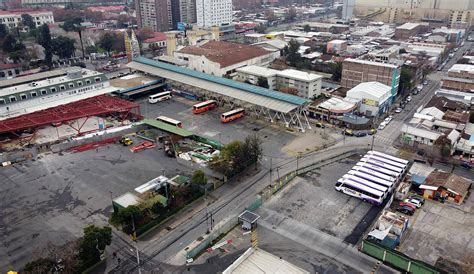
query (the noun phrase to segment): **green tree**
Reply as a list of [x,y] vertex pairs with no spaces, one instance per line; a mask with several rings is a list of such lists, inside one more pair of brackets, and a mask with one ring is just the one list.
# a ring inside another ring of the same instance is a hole
[[258,80],[257,85],[261,87],[266,88],[268,89],[269,87],[268,80],[264,77],[258,77]]
[[4,39],[2,46],[3,51],[7,53],[10,53],[15,51],[18,43],[14,36],[10,34],[8,34]]
[[286,56],[287,60],[290,65],[294,66],[300,61],[301,57],[299,53],[298,52],[300,45],[296,40],[292,39],[291,39],[288,46],[287,45]]
[[49,67],[53,66],[52,65],[53,48],[50,30],[47,24],[43,24],[39,29],[38,39],[38,43],[44,48],[45,58],[44,60],[46,65]]
[[50,258],[40,258],[33,261],[27,263],[24,268],[24,272],[27,273],[44,273],[44,274],[48,273],[52,273],[53,268],[55,264],[55,262]]
[[83,44],[82,35],[83,28],[81,24],[83,21],[81,17],[74,17],[66,18],[66,19],[61,27],[67,32],[77,32],[79,37],[80,44],[83,57],[85,57],[85,53]]
[[36,28],[36,23],[34,21],[32,16],[28,14],[22,14],[21,17],[21,21],[23,25],[28,27],[31,30]]
[[82,272],[84,270],[96,263],[100,261],[100,256],[103,252],[105,250],[106,246],[111,244],[112,236],[112,229],[109,227],[104,227],[100,228],[93,225],[91,225],[84,228],[84,236],[79,240],[78,257],[79,260],[78,265],[78,270]]
[[68,37],[62,36],[58,36],[58,37],[52,40],[52,46],[54,54],[58,56],[63,59],[65,58],[69,58],[74,55],[75,49],[75,40]]
[[98,43],[99,46],[108,53],[110,53],[112,50],[116,41],[116,36],[111,33],[107,32],[101,37]]
[[192,175],[191,179],[191,183],[193,184],[202,185],[206,185],[207,183],[207,179],[203,171],[201,170],[195,170]]
[[311,27],[307,24],[305,24],[303,28],[304,32],[307,33],[311,31]]
[[97,53],[98,50],[96,46],[92,45],[88,45],[90,46],[87,46],[85,50],[87,54],[96,53]]
[[0,39],[2,39],[6,37],[9,33],[8,29],[7,28],[4,24],[0,24]]
[[410,69],[402,67],[399,84],[399,93],[404,94],[402,93],[406,90],[410,90],[412,87],[412,81],[413,75]]
[[331,71],[332,75],[331,79],[334,81],[340,81],[342,74],[342,70],[343,66],[342,62],[336,62],[331,64]]

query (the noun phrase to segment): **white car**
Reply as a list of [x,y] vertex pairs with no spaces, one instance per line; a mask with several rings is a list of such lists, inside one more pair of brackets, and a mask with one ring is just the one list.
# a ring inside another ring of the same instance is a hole
[[404,202],[409,203],[410,203],[416,206],[416,208],[420,208],[422,205],[420,201],[416,199],[405,199]]
[[428,81],[425,80],[423,83],[424,85],[428,85]]
[[386,126],[387,124],[384,122],[386,121],[383,122],[379,125],[378,130],[383,130]]
[[385,124],[389,124],[393,118],[393,116],[391,115],[389,116],[388,117],[384,119]]
[[412,99],[411,95],[410,97],[409,95],[406,99],[407,102],[410,102]]
[[397,109],[396,107],[395,113],[401,113],[403,109],[399,107]]

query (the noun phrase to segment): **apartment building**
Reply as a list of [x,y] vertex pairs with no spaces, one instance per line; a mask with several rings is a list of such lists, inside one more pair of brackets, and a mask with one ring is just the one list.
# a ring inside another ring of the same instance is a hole
[[348,58],[343,61],[343,67],[341,81],[341,85],[342,87],[351,89],[361,83],[375,81],[391,87],[391,91],[392,101],[398,92],[399,83],[400,79],[401,67],[397,65],[390,64],[371,61]]
[[138,26],[141,28],[148,28],[156,32],[163,32],[172,29],[172,25],[171,0],[135,0],[135,5],[137,17]]
[[197,0],[196,3],[197,25],[201,27],[219,26],[223,24],[228,24],[232,22],[232,0]]
[[448,76],[443,78],[442,83],[442,88],[454,90],[470,92],[474,92],[474,65],[464,64],[454,64],[448,71]]
[[[54,19],[52,11],[43,10],[29,9],[15,9],[7,11],[0,10],[0,23],[5,25],[10,28],[17,27],[22,21],[21,14],[28,14],[32,16],[33,20],[38,27],[44,24],[49,24],[54,23]],[[27,27],[24,27],[25,32],[27,29]]]
[[397,27],[396,26],[394,39],[401,40],[406,40],[410,38],[411,37],[416,35],[422,31],[424,27],[420,24],[418,23],[406,23]]

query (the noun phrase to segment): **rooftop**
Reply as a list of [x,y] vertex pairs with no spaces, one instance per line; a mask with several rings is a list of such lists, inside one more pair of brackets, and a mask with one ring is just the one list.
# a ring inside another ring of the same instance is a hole
[[462,177],[455,174],[438,171],[433,171],[428,177],[425,182],[425,185],[439,187],[443,187],[462,195],[465,196],[470,188],[472,182]]
[[441,135],[439,133],[424,129],[406,125],[405,125],[401,127],[401,132],[411,135],[420,137],[428,139],[434,141],[438,139]]
[[260,248],[256,249],[250,247],[246,252],[239,257],[236,261],[225,270],[224,269],[223,274],[237,274],[241,273],[243,274],[252,273],[288,273],[297,274],[310,273],[270,253],[265,251]]
[[448,71],[448,73],[451,72],[459,73],[466,72],[470,74],[474,74],[474,65],[466,64],[454,64]]
[[411,30],[415,28],[421,24],[415,23],[406,23],[402,25],[401,25],[395,28],[398,29]]
[[3,15],[8,15],[13,14],[17,15],[26,14],[31,14],[29,15],[35,14],[49,12],[53,12],[45,9],[34,9],[22,8],[20,9],[1,10],[0,11],[0,16]]
[[346,40],[342,40],[336,39],[337,40],[332,40],[327,43],[331,43],[338,44],[347,43],[347,41]]
[[[0,90],[0,96],[5,96],[21,92],[26,92],[30,90],[34,90],[39,88],[46,87],[58,84],[67,82],[73,80],[79,80],[86,77],[103,75],[101,73],[86,69],[80,69],[81,76],[77,78],[70,78],[73,76],[68,74],[68,75],[50,78],[48,79],[26,83],[10,87]],[[80,70],[72,70],[69,72],[73,73]]]
[[189,137],[195,134],[192,133],[192,132],[181,128],[158,121],[154,119],[143,119],[143,123],[148,125],[162,130],[170,133],[184,137]]
[[319,108],[327,109],[328,110],[335,113],[343,113],[351,111],[357,107],[357,105],[355,104],[336,97],[333,97],[319,104],[318,105]]
[[270,52],[260,47],[229,42],[219,41],[210,41],[199,47],[193,46],[188,46],[178,51],[180,53],[195,55],[199,55],[204,56],[211,61],[218,63],[223,67],[226,67],[252,59],[264,55],[271,54]]
[[398,67],[392,64],[384,63],[383,63],[372,61],[365,60],[359,59],[348,58],[343,61],[345,62],[349,62],[363,64],[379,66],[381,66],[389,68],[396,68]]
[[166,41],[166,34],[162,32],[154,32],[153,34],[154,36],[143,41],[143,43],[153,43],[162,41]]
[[143,201],[140,198],[133,194],[129,192],[126,192],[126,193],[114,199],[113,198],[113,202],[124,208],[125,208],[131,205],[136,205]]
[[7,63],[0,63],[0,70],[9,69],[20,67],[22,66],[21,64]]
[[236,69],[237,72],[241,72],[253,75],[255,75],[263,77],[268,77],[275,76],[279,71],[277,70],[259,66],[255,65],[250,65],[252,66],[248,66]]
[[346,97],[359,98],[358,94],[363,94],[363,98],[368,98],[368,99],[372,98],[378,100],[380,104],[391,96],[391,87],[378,82],[364,82],[359,84],[348,91]]
[[280,71],[277,73],[279,77],[280,76],[285,77],[302,81],[310,81],[308,82],[319,80],[317,79],[322,79],[322,76],[318,75],[319,74],[310,73],[302,71],[291,69],[285,69],[287,70]]
[[75,69],[79,69],[79,67],[67,67],[69,68],[58,69],[50,71],[36,73],[29,75],[27,75],[10,79],[0,81],[0,88],[3,88],[33,81],[49,78],[64,75],[66,75],[68,70]]

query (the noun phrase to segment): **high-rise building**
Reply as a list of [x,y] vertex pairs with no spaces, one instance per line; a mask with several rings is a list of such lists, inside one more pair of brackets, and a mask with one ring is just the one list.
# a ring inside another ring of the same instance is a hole
[[135,0],[138,26],[141,28],[148,28],[156,32],[169,31],[172,27],[171,0]]
[[187,24],[191,24],[196,23],[196,0],[173,0],[171,3],[171,9],[173,29],[177,29],[178,22],[186,23]]
[[232,0],[233,4],[236,9],[240,9],[245,8],[250,9],[258,7],[262,5],[263,1],[264,0]]
[[353,15],[353,11],[355,3],[355,0],[343,0],[343,6],[341,19],[346,20],[351,20],[351,19]]
[[223,24],[227,24],[232,22],[232,0],[196,0],[197,25],[201,27],[219,26]]

